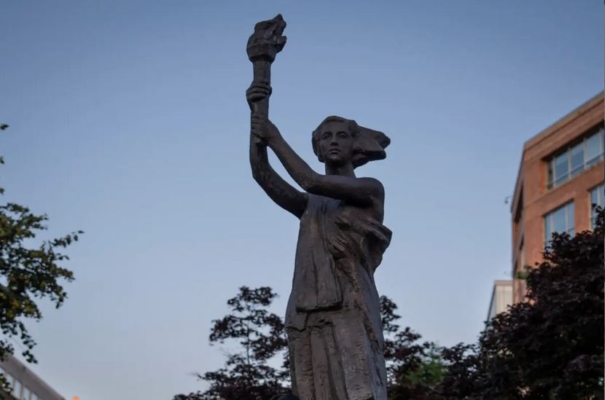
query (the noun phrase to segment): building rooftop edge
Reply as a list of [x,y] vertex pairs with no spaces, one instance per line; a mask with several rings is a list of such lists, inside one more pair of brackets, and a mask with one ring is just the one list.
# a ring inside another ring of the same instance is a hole
[[601,91],[589,99],[550,125],[529,139],[524,144],[524,150],[547,138],[549,136],[562,127],[566,125],[593,107],[598,103],[603,101],[605,91]]
[[526,141],[524,143],[514,188],[514,192],[511,201],[510,213],[514,213],[517,202],[517,197],[520,191],[520,184],[523,162],[525,153],[528,148],[545,139],[559,129],[570,122],[574,119],[588,110],[598,103],[604,101],[605,90],[598,93],[553,123]]

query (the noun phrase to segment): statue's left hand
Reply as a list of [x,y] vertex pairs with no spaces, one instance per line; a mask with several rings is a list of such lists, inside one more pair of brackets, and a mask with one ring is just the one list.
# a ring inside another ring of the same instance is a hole
[[265,83],[255,83],[246,91],[246,98],[249,105],[257,102],[269,97],[272,93],[272,89],[270,85]]
[[274,140],[279,137],[280,137],[280,133],[276,126],[267,118],[257,114],[253,114],[252,117],[251,129],[251,133],[262,141],[264,144],[268,145]]

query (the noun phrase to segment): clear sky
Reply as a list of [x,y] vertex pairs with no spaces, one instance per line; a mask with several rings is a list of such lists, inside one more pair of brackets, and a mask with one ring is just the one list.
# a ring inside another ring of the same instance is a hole
[[311,151],[311,131],[328,115],[341,115],[388,134],[392,140],[387,159],[360,168],[359,175],[380,178],[387,190],[385,223],[395,234],[376,277],[379,291],[397,301],[404,324],[445,346],[475,340],[486,316],[493,280],[510,277],[510,213],[504,199],[512,194],[523,142],[599,92],[603,86],[603,4],[598,0],[424,1],[346,1],[242,0],[106,1],[74,0],[70,1],[4,1],[0,6],[0,121],[12,127],[0,136],[0,150],[7,162],[0,174],[7,200],[19,201],[50,217],[50,234],[56,236],[82,228],[86,233],[69,251],[76,281],[68,286],[69,299],[60,311],[45,306],[45,319],[31,326],[40,363],[32,368],[67,398],[77,395],[82,400],[134,399],[169,400],[174,394],[204,388],[189,373],[219,368],[225,359],[219,348],[207,345],[210,321],[226,313],[225,301],[242,285],[270,285],[281,295],[274,310],[283,315],[290,288],[298,221],[272,203],[251,178],[247,154],[250,115],[244,94],[253,74],[244,48],[256,22],[282,13],[287,22],[288,43],[274,65],[270,116],[294,148],[319,171],[323,170]]

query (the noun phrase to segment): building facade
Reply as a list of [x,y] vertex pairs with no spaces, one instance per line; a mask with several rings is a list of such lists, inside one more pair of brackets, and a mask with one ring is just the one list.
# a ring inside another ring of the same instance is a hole
[[0,371],[9,382],[12,389],[11,394],[0,390],[0,399],[5,400],[65,400],[65,398],[59,394],[25,365],[13,356],[7,353],[4,361],[0,363]]
[[518,274],[527,265],[532,266],[541,261],[544,248],[553,232],[567,232],[572,235],[578,232],[591,229],[594,223],[594,215],[592,204],[604,205],[605,188],[603,185],[605,174],[603,159],[604,147],[604,98],[603,91],[525,143],[511,205],[512,223],[512,260],[513,302],[519,302],[523,300],[525,292],[525,283],[523,279],[519,279]]
[[510,280],[506,281],[500,280],[494,282],[494,284],[488,312],[487,320],[489,321],[498,314],[502,312],[507,310],[508,306],[513,304],[513,282]]

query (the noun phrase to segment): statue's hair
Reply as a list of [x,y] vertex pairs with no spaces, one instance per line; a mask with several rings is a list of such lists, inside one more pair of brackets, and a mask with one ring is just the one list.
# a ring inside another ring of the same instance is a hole
[[314,152],[320,162],[324,162],[319,152],[318,142],[321,129],[324,125],[330,122],[339,122],[345,124],[349,133],[353,139],[353,156],[352,163],[355,168],[363,165],[370,161],[379,160],[386,158],[385,148],[390,144],[390,139],[384,133],[359,126],[356,121],[337,116],[329,116],[321,122],[317,128],[312,132],[312,144]]

